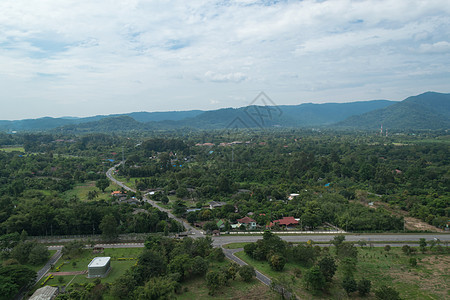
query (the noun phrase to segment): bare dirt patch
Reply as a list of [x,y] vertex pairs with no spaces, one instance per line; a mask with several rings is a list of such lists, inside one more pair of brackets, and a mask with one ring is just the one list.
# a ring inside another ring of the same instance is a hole
[[[387,204],[383,202],[375,201],[371,207],[376,209],[377,208],[382,207],[396,216],[400,216],[404,217],[405,223],[405,230],[418,231],[442,232],[443,230],[418,219],[413,217],[408,216],[408,212],[400,209],[394,209]],[[366,206],[369,204],[363,202],[359,202]]]

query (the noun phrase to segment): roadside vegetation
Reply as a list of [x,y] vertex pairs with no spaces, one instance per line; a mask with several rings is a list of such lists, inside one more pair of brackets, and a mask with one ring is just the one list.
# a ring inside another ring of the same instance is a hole
[[[65,235],[101,235],[104,241],[117,241],[119,234],[156,233],[167,236],[184,231],[184,227],[144,201],[146,196],[180,217],[210,233],[246,231],[341,230],[352,232],[372,232],[445,231],[448,227],[450,190],[450,175],[448,150],[449,140],[446,132],[392,132],[390,137],[382,137],[373,132],[357,132],[277,129],[273,130],[239,130],[172,132],[135,132],[128,135],[101,134],[37,133],[0,134],[0,239],[1,243],[3,275],[5,284],[0,291],[15,291],[32,281],[33,269],[24,276],[15,276],[14,266],[39,265],[50,255],[41,248],[30,245],[32,239]],[[126,160],[113,174],[134,188],[137,192],[126,191],[110,183],[104,173],[122,160],[122,154]],[[268,261],[274,268],[289,269],[292,262],[273,252]],[[216,292],[235,281],[217,276],[208,278],[217,285]],[[189,280],[168,277],[172,272],[166,272],[168,278],[174,282],[175,292]],[[140,290],[135,294],[150,293],[147,279],[139,281]],[[34,258],[13,258],[18,253],[33,253]],[[354,283],[349,277],[345,284],[352,290]],[[193,282],[207,281],[207,277],[196,277]],[[150,279],[163,286],[168,282]],[[282,223],[287,216],[291,223]],[[172,257],[168,257],[166,263],[170,264]],[[17,278],[28,278],[26,282]],[[43,260],[36,262],[37,256]]]

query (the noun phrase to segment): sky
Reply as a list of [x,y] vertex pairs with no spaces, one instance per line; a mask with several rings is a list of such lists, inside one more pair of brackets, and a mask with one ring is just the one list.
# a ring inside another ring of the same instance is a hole
[[361,101],[377,99],[399,100],[428,91],[450,92],[450,0],[360,0],[298,1],[254,0],[205,1],[75,0],[0,0],[0,120],[9,120],[44,117],[83,116],[141,111],[208,110],[226,107],[241,107],[250,104],[261,91],[265,92],[275,104],[290,104]]

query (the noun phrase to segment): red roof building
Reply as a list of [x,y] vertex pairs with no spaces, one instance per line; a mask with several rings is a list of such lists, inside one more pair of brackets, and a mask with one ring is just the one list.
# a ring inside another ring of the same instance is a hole
[[293,217],[283,217],[283,218],[278,220],[274,220],[274,221],[270,223],[269,227],[271,227],[275,225],[276,223],[281,226],[281,225],[288,226],[293,225],[297,225],[300,223]]
[[257,222],[251,218],[246,216],[247,217],[245,217],[241,219],[237,219],[237,222],[244,224],[249,224],[253,222],[253,223]]

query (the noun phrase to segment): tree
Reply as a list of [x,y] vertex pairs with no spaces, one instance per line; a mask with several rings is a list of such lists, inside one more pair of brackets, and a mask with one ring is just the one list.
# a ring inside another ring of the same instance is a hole
[[371,281],[367,279],[361,279],[357,284],[357,289],[360,296],[365,296],[370,293],[371,287]]
[[311,246],[305,246],[300,244],[299,246],[293,247],[292,252],[294,260],[299,263],[304,265],[308,265],[314,262],[315,258],[316,258],[316,254],[313,247]]
[[206,260],[200,256],[196,256],[193,260],[192,267],[192,274],[201,276],[205,275],[208,270],[208,264],[207,260]]
[[384,249],[387,253],[388,252],[391,250],[391,246],[389,245],[385,245]]
[[225,254],[224,254],[222,249],[217,247],[212,249],[210,255],[209,253],[209,258],[215,261],[221,262],[224,261],[225,257]]
[[275,254],[271,256],[269,260],[269,263],[272,269],[276,271],[282,271],[285,265],[286,261],[286,260],[283,256],[276,254]]
[[134,278],[140,283],[146,282],[149,278],[156,277],[162,275],[166,273],[166,263],[163,255],[159,252],[153,250],[149,250],[145,249],[139,256],[137,265],[134,274]]
[[89,191],[87,196],[88,200],[94,200],[98,195],[98,191],[96,190],[91,190],[93,191]]
[[102,191],[103,193],[108,186],[109,188],[110,183],[109,179],[105,178],[103,178],[96,181],[96,187]]
[[352,277],[346,277],[343,279],[342,286],[348,295],[357,290],[357,284],[354,278]]
[[427,243],[425,238],[420,238],[419,242],[419,246],[423,254],[424,252],[425,254],[426,250]]
[[411,257],[409,260],[409,262],[411,266],[416,267],[417,265],[417,259],[415,257]]
[[346,257],[342,259],[341,258],[340,264],[341,270],[345,277],[353,277],[353,273],[356,271],[356,267],[357,263],[356,259],[350,257]]
[[145,285],[144,289],[139,295],[138,299],[161,300],[166,300],[173,299],[175,291],[177,284],[175,281],[168,277],[155,277],[148,281]]
[[243,281],[248,282],[252,280],[252,278],[256,276],[256,273],[254,268],[252,267],[254,266],[247,265],[243,265],[245,266],[241,266],[239,270],[239,274],[243,280]]
[[326,280],[324,276],[319,267],[320,266],[313,266],[313,267],[306,271],[304,277],[304,281],[307,289],[318,290],[322,289],[324,286],[326,282]]
[[181,275],[181,279],[185,278],[189,275],[192,270],[193,263],[193,259],[188,256],[190,255],[186,254],[182,254],[175,256],[170,262],[169,266],[169,271],[173,273],[178,273]]
[[33,284],[36,277],[36,272],[27,267],[20,265],[10,265],[8,266],[0,266],[0,292],[2,292],[0,295],[0,299],[13,299],[15,294],[18,292],[21,287],[25,286],[29,286]]
[[44,262],[48,259],[49,255],[50,254],[48,249],[45,245],[37,243],[32,247],[32,248],[29,254],[28,262],[33,265],[37,265]]
[[221,274],[217,271],[209,271],[206,276],[206,281],[209,292],[210,295],[214,295],[216,291],[221,285],[223,281],[222,277],[221,279]]
[[378,298],[376,299],[385,300],[401,300],[401,299],[398,292],[393,288],[383,285],[378,289],[375,292],[375,296]]
[[336,271],[337,267],[334,259],[330,256],[324,256],[318,263],[319,270],[320,270],[324,277],[327,282],[331,282],[332,279]]
[[408,245],[404,245],[403,247],[402,245],[402,250],[404,254],[409,255],[411,254],[411,247]]
[[102,231],[102,235],[105,239],[110,240],[114,240],[118,237],[117,226],[118,228],[117,222],[114,216],[112,215],[106,215],[102,220],[99,226],[100,230]]
[[21,242],[15,246],[11,252],[11,257],[18,260],[21,264],[25,264],[28,263],[29,259],[30,252],[34,245],[34,243],[30,242]]

